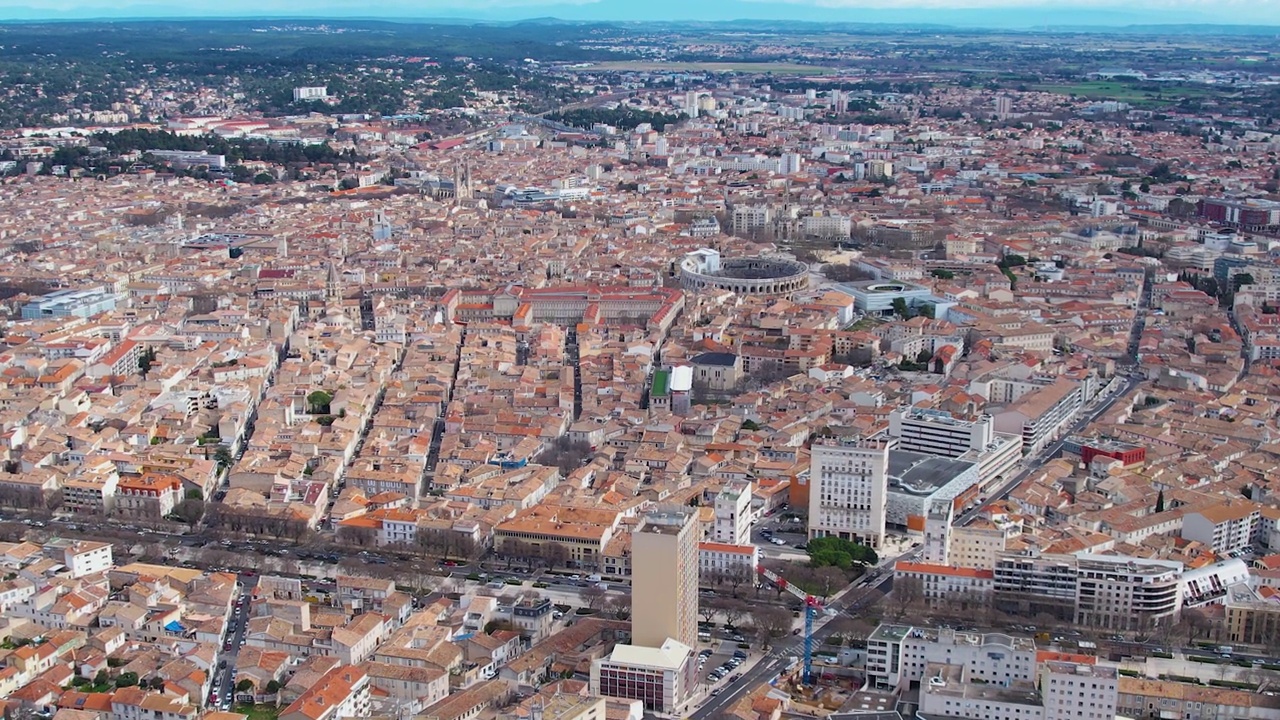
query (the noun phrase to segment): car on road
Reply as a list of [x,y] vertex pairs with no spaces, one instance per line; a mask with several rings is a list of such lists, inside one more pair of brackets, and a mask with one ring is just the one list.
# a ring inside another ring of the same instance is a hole
[[721,692],[722,688],[717,687],[712,690],[710,694],[714,697],[714,696],[718,696]]

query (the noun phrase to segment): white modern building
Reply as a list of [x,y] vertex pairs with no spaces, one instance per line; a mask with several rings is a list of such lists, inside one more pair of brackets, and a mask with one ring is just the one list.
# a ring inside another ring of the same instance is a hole
[[815,438],[811,449],[808,538],[833,536],[858,542],[873,548],[880,548],[885,533],[888,480],[889,451],[897,444],[894,439],[883,436],[868,438],[857,436]]
[[1196,512],[1189,512],[1182,517],[1181,538],[1205,544],[1216,554],[1225,555],[1251,547],[1258,536],[1261,525],[1261,510],[1258,504],[1249,502],[1218,503]]
[[895,449],[889,452],[885,520],[887,525],[919,532],[923,529],[930,506],[939,502],[954,502],[979,483],[978,466],[972,462]]
[[1119,676],[1117,667],[1057,660],[1047,660],[1041,663],[1038,672],[1038,683],[1043,705],[1045,720],[1113,720],[1117,715],[1116,710],[1118,702]]
[[768,206],[762,205],[758,206],[737,206],[732,209],[732,229],[735,234],[749,234],[762,231],[769,225],[772,219],[772,212]]
[[294,102],[305,101],[322,101],[328,98],[327,86],[306,86],[293,88],[292,94]]
[[34,297],[21,307],[21,318],[26,319],[38,319],[58,317],[76,317],[85,318],[115,309],[119,297],[105,286],[91,289],[60,289],[42,296]]
[[891,411],[889,418],[889,434],[899,440],[898,449],[947,457],[958,457],[972,449],[985,447],[991,443],[994,436],[993,420],[990,415],[982,415],[973,421],[957,418],[948,412],[915,407],[900,407]]
[[596,659],[591,665],[590,690],[592,695],[640,700],[647,711],[661,713],[675,713],[696,682],[696,663],[692,662],[693,652],[691,647],[673,639],[669,639],[657,648],[618,644],[608,657]]
[[948,412],[915,407],[901,407],[890,412],[889,434],[899,440],[899,449],[964,460],[978,464],[979,483],[982,488],[1008,477],[1022,457],[1022,445],[1020,436],[996,432],[994,418],[986,413],[974,419],[957,418]]
[[920,690],[919,716],[924,717],[961,718],[967,720],[1113,720],[1119,697],[1117,668],[1093,664],[1047,660],[1038,666],[1036,677],[1031,681],[987,682],[972,667],[944,661],[929,663]]
[[714,501],[714,515],[711,538],[714,542],[735,545],[749,544],[752,513],[752,484],[749,480],[728,482],[717,494]]
[[1184,566],[1180,562],[1123,556],[1082,553],[1074,555],[1023,553],[1000,553],[995,560],[993,592],[995,605],[1026,615],[1048,614],[1086,626],[1112,631],[1146,630],[1175,622],[1181,610]]
[[929,663],[948,663],[962,666],[970,671],[972,679],[991,684],[1008,684],[1014,682],[1034,682],[1036,670],[1036,648],[1032,639],[997,633],[986,634],[963,632],[946,629],[921,628],[904,625],[882,624],[868,637],[866,680],[867,688],[885,691],[905,690],[926,678],[926,668]]
[[1077,625],[1100,629],[1125,631],[1144,630],[1174,622],[1181,609],[1180,582],[1184,568],[1182,562],[1125,557],[1082,554],[1077,557],[1078,588],[1075,621]]
[[78,541],[55,539],[45,544],[46,553],[63,564],[72,578],[79,578],[110,570],[113,566],[113,546],[109,543],[90,541]]

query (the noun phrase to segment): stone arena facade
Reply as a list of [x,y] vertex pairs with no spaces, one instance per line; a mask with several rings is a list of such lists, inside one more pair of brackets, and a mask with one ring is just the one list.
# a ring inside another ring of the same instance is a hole
[[809,285],[809,267],[805,263],[780,257],[755,257],[722,259],[713,251],[703,250],[688,254],[680,264],[681,285],[686,289],[695,291],[707,288],[721,289],[744,295],[785,296],[807,289]]

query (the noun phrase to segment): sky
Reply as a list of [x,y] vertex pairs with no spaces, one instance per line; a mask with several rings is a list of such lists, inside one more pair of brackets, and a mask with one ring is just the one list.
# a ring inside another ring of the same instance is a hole
[[441,18],[499,21],[549,17],[586,21],[700,20],[705,21],[741,19],[951,24],[963,26],[1020,27],[1055,25],[1201,24],[1280,25],[1280,0],[643,0],[383,0],[373,4],[336,0],[0,0],[0,20],[169,17],[334,17]]

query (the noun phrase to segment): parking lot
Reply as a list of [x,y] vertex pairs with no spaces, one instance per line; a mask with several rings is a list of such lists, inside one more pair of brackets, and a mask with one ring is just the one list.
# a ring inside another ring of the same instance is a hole
[[699,664],[698,677],[699,682],[707,687],[712,688],[726,678],[733,679],[739,671],[738,669],[747,659],[749,651],[739,648],[737,642],[729,641],[714,641],[712,646],[705,647],[699,651],[698,660]]

